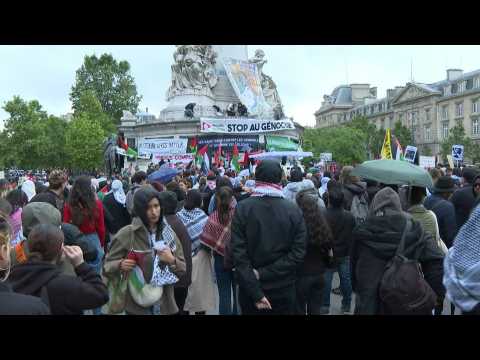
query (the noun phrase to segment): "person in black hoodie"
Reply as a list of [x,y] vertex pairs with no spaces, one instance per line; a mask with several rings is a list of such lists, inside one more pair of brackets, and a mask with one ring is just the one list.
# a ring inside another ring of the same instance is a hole
[[335,267],[327,270],[325,273],[325,287],[323,297],[322,314],[328,314],[330,309],[330,293],[334,271],[338,271],[340,282],[340,289],[342,296],[342,312],[345,314],[350,314],[351,310],[352,291],[351,278],[350,260],[349,256],[351,247],[352,233],[355,227],[355,219],[349,212],[343,209],[344,199],[344,192],[341,184],[329,182],[328,195],[328,199],[329,207],[327,208],[326,217],[332,233],[333,253]]
[[330,264],[329,257],[329,253],[332,247],[332,234],[325,218],[324,212],[318,204],[318,195],[313,196],[307,192],[302,191],[296,195],[296,201],[302,212],[305,222],[307,230],[307,247],[304,262],[299,268],[297,274],[296,292],[297,296],[297,310],[299,315],[320,315],[322,306],[324,283],[324,276],[325,268]]
[[[64,239],[63,232],[56,226],[49,224],[39,224],[30,232],[27,242],[29,252],[27,262],[15,266],[12,271],[10,279],[13,290],[20,293],[38,297],[48,304],[53,315],[82,315],[84,310],[100,307],[107,303],[109,298],[108,291],[101,278],[91,266],[84,262],[82,251],[78,246],[64,246]],[[63,255],[71,262],[78,277],[64,275],[57,265]]]
[[183,310],[188,293],[188,288],[192,281],[192,241],[185,226],[175,213],[178,205],[177,197],[175,193],[170,191],[165,191],[159,194],[160,204],[164,212],[164,215],[167,222],[173,230],[181,242],[186,265],[186,271],[184,275],[180,277],[178,282],[174,286],[174,295],[177,306],[179,310],[178,315],[188,315],[188,313]]
[[105,226],[112,239],[120,229],[130,224],[132,220],[130,215],[126,207],[126,196],[123,190],[122,182],[118,180],[114,180],[112,183],[111,190],[103,199],[104,210]]
[[301,211],[295,203],[285,199],[280,185],[282,170],[279,163],[269,160],[263,160],[256,169],[256,183],[255,190],[249,198],[244,200],[238,204],[232,222],[231,252],[240,288],[239,298],[242,314],[296,314],[296,270],[302,264],[306,251],[306,230],[304,221]]
[[379,296],[379,285],[387,264],[394,256],[401,239],[407,221],[412,222],[412,227],[406,237],[404,256],[410,259],[417,258],[422,268],[425,279],[439,298],[444,298],[445,290],[442,283],[443,271],[443,260],[444,256],[430,234],[424,232],[420,223],[412,219],[410,215],[402,211],[399,195],[392,188],[387,187],[379,191],[372,202],[366,222],[355,228],[353,234],[351,254],[352,283],[356,298],[355,314],[368,315],[385,314]]
[[0,214],[0,315],[49,315],[50,311],[47,305],[37,298],[32,296],[17,293],[13,291],[8,281],[11,267],[11,262],[10,258],[12,230],[9,224],[7,214]]
[[359,196],[364,198],[369,202],[367,188],[367,183],[359,181],[358,177],[349,175],[354,168],[351,166],[344,166],[341,171],[340,180],[344,187],[344,208],[350,212],[354,196]]
[[478,173],[475,169],[469,168],[464,168],[462,176],[464,180],[463,187],[455,191],[449,200],[454,205],[456,222],[458,231],[463,226],[468,219],[471,211],[475,203],[475,198],[473,190],[473,183]]

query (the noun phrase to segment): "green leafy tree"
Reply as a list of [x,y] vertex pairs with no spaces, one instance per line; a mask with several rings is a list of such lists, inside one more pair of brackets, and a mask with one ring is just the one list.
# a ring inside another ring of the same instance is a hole
[[123,109],[135,113],[137,110],[142,97],[137,94],[137,90],[133,76],[130,73],[130,64],[126,61],[116,61],[111,54],[103,54],[99,58],[95,55],[89,56],[85,56],[83,65],[76,71],[76,80],[70,95],[74,111],[82,110],[82,97],[85,92],[92,91],[99,102],[103,111],[112,119],[115,125],[119,124]]
[[69,165],[76,170],[91,170],[101,166],[102,162],[103,147],[103,142],[105,138],[105,134],[100,123],[97,119],[88,117],[87,113],[82,113],[76,117],[68,124],[68,127],[66,133],[66,152],[68,156]]
[[332,153],[333,160],[344,165],[348,165],[360,163],[366,160],[367,156],[365,150],[365,146],[363,142],[364,138],[364,133],[360,130],[345,126],[316,129],[306,129],[304,133],[304,144],[306,151],[312,151],[317,158],[322,152],[328,152]]
[[106,113],[103,110],[100,102],[95,95],[94,91],[88,90],[81,94],[76,108],[74,112],[74,116],[78,117],[80,114],[84,114],[88,117],[93,119],[94,117],[98,121],[106,133],[110,133],[115,132],[115,127],[113,119]]
[[367,117],[363,116],[358,116],[353,119],[345,127],[355,129],[359,131],[363,134],[362,141],[364,148],[365,153],[366,153],[368,158],[371,158],[375,156],[377,149],[375,148],[376,140],[376,136],[377,130],[375,125],[371,123]]
[[471,138],[467,137],[463,126],[461,123],[457,123],[449,132],[449,136],[443,140],[440,146],[440,153],[442,157],[445,162],[447,161],[447,155],[451,155],[453,145],[464,145],[464,159],[470,160],[474,163],[478,163],[480,160],[480,146],[474,142]]
[[62,119],[49,115],[42,108],[38,101],[34,100],[28,102],[16,95],[12,100],[7,102],[3,108],[10,116],[5,122],[5,128],[2,133],[0,146],[2,161],[6,166],[17,166],[26,169],[34,169],[58,166],[64,165],[64,151],[66,122]]
[[[406,127],[399,121],[397,121],[394,125],[393,129],[391,131],[391,135],[396,137],[399,141],[403,149],[405,149],[407,145],[412,145],[413,143],[412,133],[411,130]],[[392,142],[392,146],[394,145]]]

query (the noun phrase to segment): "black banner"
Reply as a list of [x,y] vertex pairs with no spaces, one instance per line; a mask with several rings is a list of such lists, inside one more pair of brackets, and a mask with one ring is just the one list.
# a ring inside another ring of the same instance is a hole
[[209,146],[209,150],[214,150],[218,149],[219,145],[221,144],[223,150],[230,152],[233,151],[234,144],[238,144],[237,145],[239,152],[244,152],[248,147],[251,151],[258,150],[260,146],[259,141],[259,135],[225,135],[227,136],[219,135],[213,135],[209,136],[201,136],[197,138],[198,144],[197,148],[200,149],[207,144]]

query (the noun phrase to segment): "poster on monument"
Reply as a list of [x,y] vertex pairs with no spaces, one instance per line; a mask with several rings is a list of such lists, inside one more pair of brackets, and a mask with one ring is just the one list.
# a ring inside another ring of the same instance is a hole
[[160,138],[154,139],[148,139],[144,138],[139,140],[138,147],[138,152],[139,156],[143,157],[153,155],[153,158],[164,156],[178,155],[182,155],[186,154],[187,146],[188,139],[164,139]]
[[253,149],[257,149],[259,146],[259,135],[248,135],[244,136],[230,135],[207,135],[205,136],[201,136],[197,138],[198,146],[199,149],[206,145],[211,149],[217,150],[220,144],[223,150],[230,152],[234,151],[233,150],[233,146],[236,144],[239,150],[241,151],[245,148]]
[[200,118],[200,131],[203,133],[216,133],[239,134],[259,133],[280,131],[289,130],[295,130],[294,122],[288,119],[278,120],[268,120],[252,119],[238,118],[230,119],[204,118]]
[[265,116],[271,112],[271,109],[264,97],[261,85],[259,73],[256,65],[249,62],[230,58],[224,58],[223,63],[227,76],[235,92],[242,104],[246,106],[250,115]]

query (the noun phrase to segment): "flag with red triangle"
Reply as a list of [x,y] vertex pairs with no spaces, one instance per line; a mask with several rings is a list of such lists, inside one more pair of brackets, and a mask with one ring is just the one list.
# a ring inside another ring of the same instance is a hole
[[240,170],[240,166],[238,161],[239,159],[239,153],[238,148],[236,144],[234,144],[233,149],[232,159],[231,163],[236,172],[239,172]]

